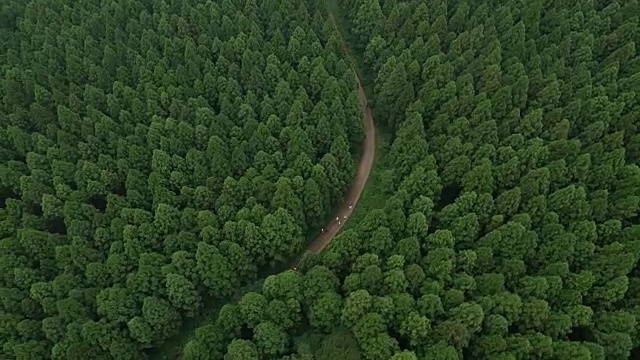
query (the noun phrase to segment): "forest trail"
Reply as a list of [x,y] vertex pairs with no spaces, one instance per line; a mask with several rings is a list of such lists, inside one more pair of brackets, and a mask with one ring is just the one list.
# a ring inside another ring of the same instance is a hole
[[[349,190],[345,196],[340,207],[335,213],[328,224],[324,226],[324,231],[308,245],[305,251],[317,254],[323,251],[326,247],[345,224],[344,216],[347,216],[347,221],[355,209],[367,182],[374,162],[376,147],[376,131],[371,111],[367,105],[368,100],[360,79],[357,64],[348,49],[347,44],[340,30],[332,13],[328,12],[334,27],[340,36],[342,48],[349,60],[357,83],[361,105],[363,110],[365,130],[365,140],[363,144],[362,153],[358,165],[356,174],[352,182]],[[305,254],[302,254],[288,266],[292,269],[296,270]],[[175,360],[184,360],[184,353],[180,352]],[[334,218],[340,217],[340,225]]]
[[[317,254],[324,250],[348,220],[355,209],[369,177],[375,156],[376,142],[376,132],[371,111],[368,105],[368,100],[360,79],[357,64],[350,53],[343,35],[340,31],[334,16],[329,10],[329,16],[334,27],[340,36],[342,46],[343,50],[350,62],[357,83],[361,105],[363,110],[365,130],[365,139],[360,160],[358,165],[357,172],[345,197],[341,205],[319,236],[308,245],[306,251]],[[303,258],[297,258],[290,267],[296,269]],[[336,221],[336,217],[340,219],[340,222]]]

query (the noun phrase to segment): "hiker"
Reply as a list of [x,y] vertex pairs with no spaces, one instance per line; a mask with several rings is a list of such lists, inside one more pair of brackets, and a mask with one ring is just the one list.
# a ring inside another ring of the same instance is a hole
[[353,207],[353,204],[350,204],[349,207],[350,211]]
[[336,221],[340,222],[339,221],[339,217],[336,217]]
[[324,232],[324,228],[322,228],[321,230],[322,234]]
[[345,221],[347,219],[347,215],[344,215],[343,218]]

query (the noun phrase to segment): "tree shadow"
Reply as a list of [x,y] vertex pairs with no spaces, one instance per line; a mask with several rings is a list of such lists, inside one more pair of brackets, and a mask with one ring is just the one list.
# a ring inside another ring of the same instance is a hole
[[12,190],[6,187],[0,187],[0,208],[5,208],[6,206],[6,200],[11,199],[20,199],[20,196],[12,191]]
[[439,211],[448,205],[454,203],[462,191],[462,188],[457,184],[452,184],[444,187],[441,193],[440,199],[434,207],[434,211]]
[[93,195],[93,196],[89,198],[89,200],[90,204],[101,212],[105,212],[107,206],[107,202],[105,197],[100,195]]
[[576,326],[571,329],[571,332],[567,336],[570,341],[582,342],[583,341],[594,341],[595,337],[592,330],[590,328],[583,326]]
[[51,218],[47,218],[45,221],[45,227],[48,232],[62,235],[66,235],[67,233],[67,229],[66,225],[61,217],[53,217]]

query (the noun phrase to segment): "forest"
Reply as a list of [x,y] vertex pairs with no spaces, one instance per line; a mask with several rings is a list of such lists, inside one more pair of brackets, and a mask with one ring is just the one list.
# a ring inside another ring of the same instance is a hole
[[[640,358],[640,0],[205,0],[5,0],[0,7],[0,182],[0,360],[150,360],[157,359],[212,360],[616,360]],[[334,217],[355,176],[365,138],[363,109],[372,109],[377,129],[392,138],[385,169],[376,162],[385,199],[353,225],[341,231],[321,254],[307,253],[298,267],[287,268]],[[362,105],[355,74],[366,83],[367,105]],[[168,350],[177,338],[178,352]]]

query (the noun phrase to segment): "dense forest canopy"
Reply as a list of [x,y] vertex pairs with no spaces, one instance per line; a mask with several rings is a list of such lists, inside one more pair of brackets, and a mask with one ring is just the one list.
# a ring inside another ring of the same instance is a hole
[[329,211],[340,200],[353,175],[356,154],[363,135],[360,104],[352,71],[345,60],[335,30],[318,10],[300,1],[98,1],[39,0],[4,3],[1,11],[3,44],[0,116],[0,307],[0,359],[138,359],[180,330],[181,321],[197,315],[207,300],[223,299],[257,277],[260,268],[282,264],[302,250],[305,233],[320,227]]
[[[373,99],[377,121],[396,131],[389,156],[393,167],[384,171],[389,199],[350,230],[343,232],[322,255],[307,260],[302,272],[286,272],[267,278],[261,291],[247,293],[239,302],[227,305],[212,324],[201,328],[185,350],[187,359],[205,359],[207,352],[221,358],[356,359],[626,359],[639,344],[640,286],[638,267],[640,248],[638,208],[640,200],[640,138],[637,127],[640,116],[639,2],[635,1],[448,1],[352,0],[340,4],[350,26],[352,43],[374,80]],[[296,305],[288,318],[272,316],[281,303]],[[265,329],[279,330],[266,338]]]
[[[431,0],[317,0],[305,2],[286,0],[156,0],[126,1],[14,0],[0,6],[0,210],[0,359],[143,359],[181,330],[181,324],[201,313],[212,300],[227,300],[184,346],[183,359],[372,360],[488,359],[493,360],[616,360],[630,358],[640,345],[640,133],[640,2],[636,0]],[[235,290],[258,279],[263,268],[281,265],[302,251],[305,235],[321,226],[350,184],[363,134],[361,108],[351,66],[343,52],[342,37],[331,22],[334,16],[360,63],[360,71],[374,81],[368,95],[378,123],[393,133],[387,170],[382,168],[386,200],[351,228],[340,233],[324,253],[306,257],[300,268],[271,275],[238,297]]]

